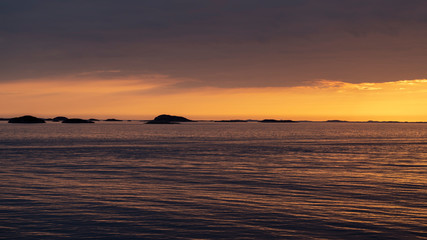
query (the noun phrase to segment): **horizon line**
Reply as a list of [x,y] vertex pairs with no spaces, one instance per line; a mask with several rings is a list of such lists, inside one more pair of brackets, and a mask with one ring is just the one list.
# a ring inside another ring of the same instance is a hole
[[[260,122],[264,120],[272,120],[283,123],[287,121],[290,123],[307,122],[315,122],[338,123],[427,123],[427,121],[423,120],[418,121],[400,120],[354,120],[338,119],[316,120],[302,119],[298,120],[286,119],[274,118],[268,117],[270,118],[238,118],[204,119],[191,119],[192,121],[201,122],[234,122],[238,121],[243,122]],[[70,118],[93,119],[100,121],[106,121],[110,119],[118,121],[149,121],[153,119],[134,119],[136,118],[131,119],[110,117],[91,117],[87,118],[83,117],[68,117]],[[66,115],[59,115],[55,117],[36,117],[47,121],[51,121],[57,117],[62,117]],[[0,117],[0,121],[7,121],[13,118],[22,116],[16,116],[14,117]],[[32,116],[34,115],[28,114],[23,115],[24,116],[28,115]]]

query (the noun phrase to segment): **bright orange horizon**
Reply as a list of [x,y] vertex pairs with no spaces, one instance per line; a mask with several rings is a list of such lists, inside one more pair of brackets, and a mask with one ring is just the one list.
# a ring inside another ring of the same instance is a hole
[[42,117],[52,117],[63,115],[68,117],[142,119],[151,119],[160,114],[167,114],[180,115],[197,120],[243,119],[262,119],[266,118],[319,121],[333,119],[356,121],[427,121],[427,79],[405,80],[381,83],[362,83],[356,84],[327,80],[319,80],[305,86],[285,87],[232,88],[198,87],[181,89],[172,87],[178,82],[184,80],[170,78],[162,75],[147,75],[145,76],[135,76],[124,79],[112,79],[108,80],[96,79],[75,79],[71,77],[61,81],[50,79],[32,79],[27,81],[0,83],[3,94],[0,94],[0,117],[9,117],[30,114]]

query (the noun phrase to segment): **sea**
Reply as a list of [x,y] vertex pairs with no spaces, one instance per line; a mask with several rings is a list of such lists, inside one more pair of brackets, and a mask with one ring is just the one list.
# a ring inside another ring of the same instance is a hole
[[0,239],[226,239],[427,239],[427,123],[334,123],[328,122],[268,123],[246,122],[240,123],[198,122],[164,125],[151,125],[136,121],[128,122],[98,122],[94,124],[66,124],[49,122],[45,124],[10,124],[0,121]]

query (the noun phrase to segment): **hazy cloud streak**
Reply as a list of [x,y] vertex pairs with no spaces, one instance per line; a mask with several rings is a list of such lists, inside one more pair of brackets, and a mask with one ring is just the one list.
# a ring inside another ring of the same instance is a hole
[[202,1],[189,0],[141,1],[130,0],[118,1],[83,0],[69,1],[9,1],[0,2],[0,51],[0,81],[13,81],[25,78],[40,78],[98,71],[102,69],[118,69],[122,71],[122,76],[139,74],[166,75],[176,78],[196,79],[196,86],[231,87],[292,86],[304,85],[306,81],[323,78],[355,83],[366,82],[380,82],[403,79],[423,78],[426,74],[427,49],[425,45],[427,34],[426,1],[416,0],[407,1],[399,0],[349,1],[327,0],[323,1],[305,0],[281,1],[272,0]]

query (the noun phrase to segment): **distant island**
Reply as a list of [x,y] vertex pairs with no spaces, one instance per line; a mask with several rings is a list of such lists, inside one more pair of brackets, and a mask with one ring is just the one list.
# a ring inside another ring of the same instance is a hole
[[51,120],[54,122],[62,122],[68,119],[68,118],[63,116],[59,116],[54,118]]
[[70,118],[72,119],[67,119],[61,122],[64,123],[94,123],[93,121],[81,119],[79,118]]
[[113,118],[109,118],[111,119],[107,119],[103,121],[116,122],[120,122],[124,120],[120,120]]
[[162,114],[147,122],[145,123],[148,124],[176,124],[182,122],[195,122],[195,121],[187,119],[187,118],[180,116],[176,116],[164,114]]
[[218,120],[213,122],[229,122],[233,123],[244,122],[248,122],[248,120]]
[[265,119],[258,122],[263,123],[294,123],[297,121],[289,120],[283,120],[269,119]]
[[45,123],[45,120],[43,119],[28,115],[25,116],[17,117],[9,119],[8,122],[9,123]]
[[347,122],[349,121],[341,120],[328,120],[325,122],[333,122],[340,123]]

